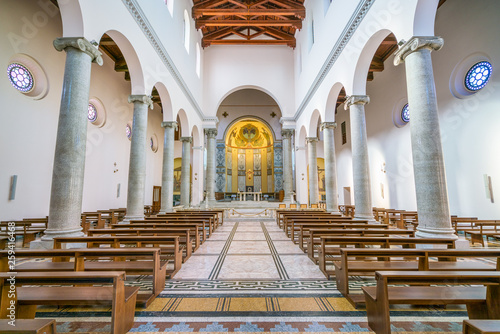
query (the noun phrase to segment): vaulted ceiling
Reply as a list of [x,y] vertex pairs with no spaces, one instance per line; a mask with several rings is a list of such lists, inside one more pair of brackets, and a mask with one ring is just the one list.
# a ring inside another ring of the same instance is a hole
[[302,28],[302,21],[306,16],[305,8],[303,4],[304,0],[194,0],[194,5],[192,9],[192,16],[195,21],[196,29],[201,29],[203,35],[202,46],[207,47],[211,45],[286,45],[295,49],[296,44],[295,31]]

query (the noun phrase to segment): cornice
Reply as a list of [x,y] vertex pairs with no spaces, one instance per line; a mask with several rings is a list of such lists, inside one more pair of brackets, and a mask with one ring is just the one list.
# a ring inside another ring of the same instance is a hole
[[345,48],[351,38],[354,34],[371,7],[374,4],[375,0],[360,0],[359,4],[342,33],[341,34],[322,67],[312,84],[306,95],[302,101],[295,114],[293,119],[297,120],[301,115],[323,81]]
[[202,121],[205,117],[201,109],[171,58],[142,10],[137,0],[122,0],[122,1],[152,46],[179,86],[184,93]]

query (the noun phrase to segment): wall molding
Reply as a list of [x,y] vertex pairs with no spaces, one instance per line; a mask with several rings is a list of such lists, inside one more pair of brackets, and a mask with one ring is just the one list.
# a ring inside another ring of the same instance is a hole
[[191,92],[164,46],[142,10],[137,0],[122,0],[122,1],[152,46],[155,50],[157,54],[169,71],[201,119],[202,122],[205,118],[205,116],[202,111]]
[[331,69],[354,34],[371,7],[374,4],[375,0],[361,0],[346,26],[339,37],[337,41],[312,84],[294,115],[294,119],[297,121],[316,92]]

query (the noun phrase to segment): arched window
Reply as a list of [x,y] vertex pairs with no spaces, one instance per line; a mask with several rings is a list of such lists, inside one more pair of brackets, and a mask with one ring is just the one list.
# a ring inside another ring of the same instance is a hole
[[199,78],[201,74],[201,52],[199,43],[197,43],[196,46],[196,73]]
[[492,72],[492,66],[490,62],[486,61],[481,61],[472,66],[467,73],[465,77],[465,84],[466,88],[470,91],[477,91],[485,87],[489,80],[491,76]]
[[185,9],[184,14],[184,45],[188,53],[189,53],[190,35],[190,21],[188,12]]

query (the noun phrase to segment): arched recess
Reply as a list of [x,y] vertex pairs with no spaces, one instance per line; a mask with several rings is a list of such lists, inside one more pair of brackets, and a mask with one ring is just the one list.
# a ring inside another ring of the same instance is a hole
[[344,102],[346,95],[345,89],[343,84],[336,82],[332,87],[329,93],[326,104],[325,111],[325,122],[334,122],[336,118],[337,108]]
[[[174,117],[171,98],[169,93],[165,85],[161,82],[157,82],[154,86],[152,93],[153,100],[156,104],[157,100],[161,105],[163,116],[163,121],[175,121]],[[155,88],[158,95],[155,95]]]
[[63,37],[68,37],[85,36],[84,29],[84,22],[81,8],[80,1],[58,1],[58,5],[61,15],[63,26]]
[[180,136],[183,137],[188,137],[191,135],[189,121],[186,112],[182,109],[180,109],[177,114],[178,123],[181,130]]
[[202,139],[200,138],[203,138],[197,126],[195,125],[194,125],[191,132],[192,140],[192,146],[195,147],[202,146]]
[[191,162],[191,180],[192,184],[191,195],[191,205],[196,206],[200,204],[203,199],[204,177],[204,155],[203,142],[204,136],[200,133],[200,129],[195,125],[194,125],[191,132],[192,141]]
[[311,137],[319,137],[318,130],[318,123],[321,122],[321,117],[320,113],[316,108],[312,113],[309,126],[308,136]]
[[433,36],[434,34],[435,21],[438,5],[441,0],[419,0],[416,7],[414,20],[413,25],[413,36]]
[[244,86],[239,86],[234,88],[229,91],[218,101],[216,110],[219,110],[220,107],[223,102],[227,97],[235,92],[245,89],[253,89],[258,90],[268,95],[275,101],[279,108],[281,114],[283,111],[283,109],[281,104],[279,100],[269,91],[259,86],[251,85],[242,85]]
[[307,160],[306,143],[307,131],[304,125],[299,130],[296,142],[295,152],[296,178],[296,200],[300,203],[308,203],[307,175]]
[[[111,53],[106,52],[115,62],[115,70],[118,71],[128,72],[131,83],[131,94],[137,94],[139,95],[146,94],[144,72],[138,56],[133,46],[127,37],[117,30],[108,30],[101,38],[100,43],[109,43],[109,41],[103,39],[108,35],[112,42],[116,43],[119,52]],[[122,59],[115,59],[121,52]]]
[[353,95],[366,95],[366,85],[368,78],[370,72],[383,70],[383,60],[378,59],[374,59],[374,55],[379,48],[381,44],[391,33],[391,31],[386,29],[381,29],[372,35],[365,45],[358,59],[355,70],[353,84],[353,90],[352,88]]

